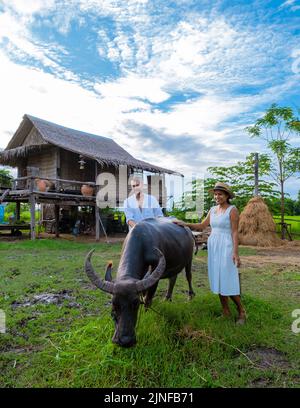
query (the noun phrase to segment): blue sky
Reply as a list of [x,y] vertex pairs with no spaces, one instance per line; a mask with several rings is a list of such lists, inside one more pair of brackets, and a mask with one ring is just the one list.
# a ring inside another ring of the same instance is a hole
[[[249,139],[244,129],[251,124],[273,103],[300,108],[300,0],[256,1],[140,0],[0,0],[0,83],[1,95],[0,148],[4,148],[26,113],[70,127],[112,138],[136,157],[187,174],[202,174],[210,166],[234,164],[253,151],[265,152],[265,145],[257,140]],[[294,198],[300,188],[300,181],[294,178],[285,184],[288,191]],[[300,138],[294,138],[294,146],[300,146]]]

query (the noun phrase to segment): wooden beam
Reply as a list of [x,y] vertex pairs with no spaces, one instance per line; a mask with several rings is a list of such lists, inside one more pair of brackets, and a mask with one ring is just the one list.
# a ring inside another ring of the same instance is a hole
[[55,207],[55,233],[56,237],[59,237],[59,212],[60,206],[56,204]]
[[36,237],[35,232],[35,203],[36,205],[35,195],[33,194],[31,194],[29,199],[30,205],[30,213],[31,217],[30,224],[31,240],[35,240]]
[[18,220],[19,222],[20,218],[20,203],[18,200],[16,203],[16,220]]
[[96,204],[95,209],[95,225],[96,239],[97,243],[100,239],[100,218],[99,209]]
[[[99,211],[100,211],[97,205],[97,202],[95,202],[95,236],[96,242],[99,242],[100,238],[100,216]],[[95,163],[95,196],[97,196],[98,188],[98,186],[96,185],[98,174],[98,164],[96,160]]]

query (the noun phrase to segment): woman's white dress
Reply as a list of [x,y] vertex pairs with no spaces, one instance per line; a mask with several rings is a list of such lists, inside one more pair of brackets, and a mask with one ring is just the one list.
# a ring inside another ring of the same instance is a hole
[[211,233],[208,239],[208,274],[211,291],[214,293],[226,296],[240,295],[240,288],[238,270],[234,263],[232,258],[233,254],[233,245],[232,232],[230,218],[230,211],[235,206],[231,205],[223,214],[217,214],[217,206],[212,207],[210,211],[210,219]]

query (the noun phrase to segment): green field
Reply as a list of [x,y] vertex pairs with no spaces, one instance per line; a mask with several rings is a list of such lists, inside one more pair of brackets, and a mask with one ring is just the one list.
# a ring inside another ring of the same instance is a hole
[[[135,348],[123,349],[111,343],[113,325],[110,315],[110,296],[93,287],[83,271],[83,261],[88,250],[96,245],[96,250],[93,261],[96,270],[103,272],[107,261],[112,259],[116,269],[120,256],[121,244],[81,244],[59,240],[38,240],[34,242],[29,241],[0,243],[1,269],[0,309],[6,312],[7,328],[6,334],[0,334],[0,387],[300,387],[300,335],[292,332],[292,310],[299,309],[300,277],[299,270],[294,266],[285,267],[273,265],[242,269],[243,300],[249,316],[246,326],[235,326],[234,318],[227,320],[220,318],[220,307],[218,297],[210,293],[207,280],[206,259],[207,253],[201,250],[194,258],[193,281],[196,297],[189,302],[186,295],[187,285],[184,277],[181,273],[175,287],[173,302],[164,302],[163,296],[167,286],[167,281],[161,281],[151,310],[147,312],[141,308],[137,330],[137,344]],[[57,296],[57,304],[47,304],[33,298],[46,293]],[[241,255],[255,256],[255,249],[241,248]]]
[[[291,231],[294,239],[300,239],[300,216],[292,216],[286,215],[285,217],[285,221],[287,224],[291,224]],[[279,215],[277,216],[273,216],[275,222],[280,222],[281,218]]]

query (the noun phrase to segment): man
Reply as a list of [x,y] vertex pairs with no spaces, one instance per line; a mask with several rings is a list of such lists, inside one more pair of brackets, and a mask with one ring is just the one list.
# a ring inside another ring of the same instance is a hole
[[126,217],[126,221],[129,226],[129,229],[133,228],[138,222],[144,219],[148,218],[163,217],[163,213],[156,198],[143,192],[143,180],[139,177],[133,177],[131,181],[131,185],[132,191],[130,195],[124,202],[124,212]]

